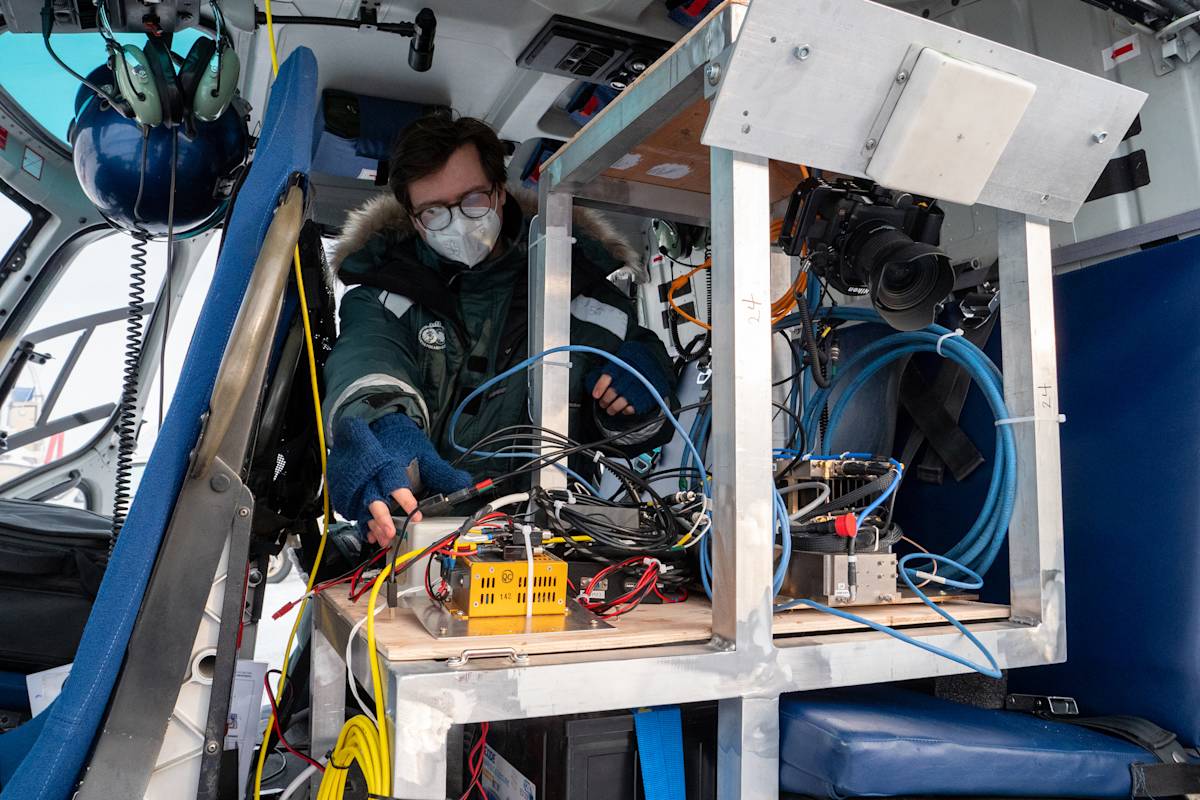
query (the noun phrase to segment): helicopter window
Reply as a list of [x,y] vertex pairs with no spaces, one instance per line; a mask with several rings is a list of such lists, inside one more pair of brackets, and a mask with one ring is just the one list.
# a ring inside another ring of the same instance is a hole
[[[110,424],[121,390],[125,360],[131,238],[117,233],[92,242],[82,249],[63,272],[23,334],[19,347],[27,352],[26,359],[0,408],[0,428],[7,446],[0,454],[0,485],[40,467],[72,455],[88,445]],[[171,311],[173,322],[164,362],[168,403],[214,266],[217,247],[208,246],[192,274],[182,297]],[[147,397],[135,460],[144,461],[157,437],[159,414],[158,369],[154,369],[145,391]],[[166,256],[164,243],[152,243],[147,253],[146,326],[162,283]],[[70,495],[49,501],[77,504],[78,498]]]
[[12,246],[16,243],[28,228],[32,220],[30,213],[24,208],[3,194],[0,194],[0,262],[3,262]]
[[[68,127],[73,117],[75,97],[80,84],[52,61],[46,50],[41,36],[0,33],[0,63],[5,65],[4,75],[0,80],[0,87],[30,115],[61,143],[66,143]],[[53,48],[68,65],[85,76],[107,58],[100,34],[64,34],[53,36]],[[204,33],[192,27],[176,33],[171,49],[178,54],[186,54],[193,43]],[[116,34],[117,42],[139,45],[144,44],[146,36],[137,34]]]

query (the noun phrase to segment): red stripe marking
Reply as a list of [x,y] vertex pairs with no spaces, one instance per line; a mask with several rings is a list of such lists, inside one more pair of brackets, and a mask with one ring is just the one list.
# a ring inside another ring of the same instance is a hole
[[1133,51],[1135,46],[1133,43],[1128,43],[1118,48],[1115,48],[1110,56],[1112,60],[1115,60],[1121,56],[1129,53]]

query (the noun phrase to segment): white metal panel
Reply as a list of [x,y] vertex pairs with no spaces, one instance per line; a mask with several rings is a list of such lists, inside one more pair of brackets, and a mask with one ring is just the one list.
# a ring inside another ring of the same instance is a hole
[[867,143],[883,105],[912,46],[932,47],[955,57],[1011,73],[1036,85],[1037,93],[979,200],[982,204],[1062,220],[1072,219],[1146,98],[1143,93],[867,0],[828,0],[801,3],[794,0],[754,0],[724,73],[702,140],[706,145],[725,147],[863,177],[873,148]]

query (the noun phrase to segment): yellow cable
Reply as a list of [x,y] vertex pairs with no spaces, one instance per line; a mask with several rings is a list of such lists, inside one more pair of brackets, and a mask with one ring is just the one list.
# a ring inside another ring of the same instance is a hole
[[[304,616],[309,597],[313,589],[326,545],[331,517],[330,501],[327,489],[327,466],[323,419],[311,325],[307,305],[307,298],[302,275],[298,243],[293,251],[293,263],[299,298],[301,317],[304,330],[311,392],[313,400],[321,468],[323,512],[321,538],[306,587],[306,591],[289,634],[284,653],[280,679],[276,688],[276,705],[280,702],[286,682],[288,663],[300,623]],[[275,724],[274,711],[263,736],[255,771],[253,800],[260,800],[262,778],[271,734]],[[270,0],[265,1],[273,74],[278,74],[278,63],[271,15]]]
[[318,791],[317,800],[341,800],[345,787],[347,769],[351,762],[357,762],[365,777],[368,794],[388,797],[391,792],[390,761],[385,712],[385,700],[376,647],[374,619],[378,595],[387,578],[398,566],[402,566],[422,552],[422,549],[415,549],[398,557],[384,568],[375,579],[366,606],[367,651],[369,655],[377,724],[373,724],[365,715],[356,715],[344,724],[327,765]]

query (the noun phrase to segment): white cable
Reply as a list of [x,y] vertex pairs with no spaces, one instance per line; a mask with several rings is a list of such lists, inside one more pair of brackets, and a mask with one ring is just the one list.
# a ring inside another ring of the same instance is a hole
[[509,505],[512,505],[527,501],[529,498],[529,492],[521,492],[503,496],[487,504],[488,508],[494,511]]
[[295,793],[309,778],[317,769],[315,766],[310,764],[300,773],[293,780],[284,790],[279,800],[289,800]]
[[798,521],[813,510],[823,503],[829,498],[831,491],[827,483],[813,482],[807,482],[786,487],[780,490],[780,494],[802,489],[811,488],[816,488],[818,491],[818,497],[798,510],[789,517],[789,521]]
[[[348,637],[345,652],[345,659],[347,679],[353,696],[361,711],[371,720],[372,724],[378,725],[375,717],[368,704],[364,702],[358,692],[357,684],[352,667],[352,648],[357,635],[366,622],[368,617],[364,615],[363,619],[359,620],[352,628]],[[424,590],[423,585],[406,589],[399,593],[397,597],[403,597]],[[374,609],[374,614],[378,614],[386,605],[386,599]]]
[[531,526],[527,525],[521,525],[521,533],[523,533],[527,564],[526,593],[526,618],[532,618],[533,614],[533,595],[534,565],[531,541]]

